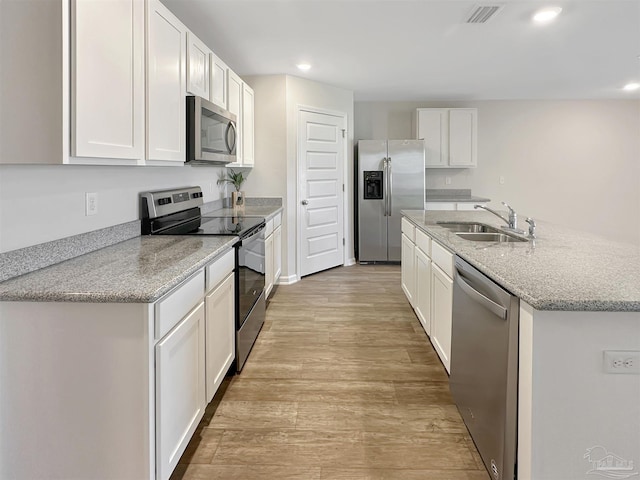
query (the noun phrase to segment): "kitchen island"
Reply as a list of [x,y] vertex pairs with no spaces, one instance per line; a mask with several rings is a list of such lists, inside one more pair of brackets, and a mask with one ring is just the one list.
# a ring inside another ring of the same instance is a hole
[[618,243],[544,222],[538,222],[537,239],[524,242],[497,243],[469,241],[461,238],[437,222],[476,222],[500,228],[502,224],[497,217],[486,212],[442,212],[404,211],[404,218],[441,247],[461,257],[504,288],[520,298],[518,417],[518,480],[582,480],[588,472],[607,473],[594,452],[615,456],[632,468],[629,472],[637,474],[640,461],[640,375],[605,373],[605,352],[618,351],[640,352],[640,250],[638,246]]

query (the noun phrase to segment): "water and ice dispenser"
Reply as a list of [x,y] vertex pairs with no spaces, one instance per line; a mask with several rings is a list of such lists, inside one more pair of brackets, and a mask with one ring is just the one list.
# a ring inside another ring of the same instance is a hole
[[364,182],[363,191],[365,200],[372,199],[383,199],[383,171],[364,171]]

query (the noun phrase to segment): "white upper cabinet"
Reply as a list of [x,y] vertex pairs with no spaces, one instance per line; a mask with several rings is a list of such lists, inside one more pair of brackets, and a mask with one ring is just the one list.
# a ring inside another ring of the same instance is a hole
[[236,162],[226,165],[229,167],[253,167],[255,163],[254,154],[254,91],[250,86],[243,82],[241,78],[234,72],[228,68],[228,110],[237,116],[237,125]]
[[186,99],[185,73],[186,67],[186,28],[159,0],[148,0],[147,5],[147,160],[153,161],[172,162],[179,164],[185,163]]
[[228,66],[213,53],[210,53],[210,101],[224,109],[228,109],[227,91]]
[[243,132],[242,136],[243,148],[243,166],[254,166],[255,161],[254,158],[254,90],[245,83],[243,83],[242,108],[242,128]]
[[140,0],[125,0],[103,1],[77,0],[72,3],[72,91],[72,157],[98,157],[142,160],[144,156],[144,85],[143,77],[144,41],[144,3]]
[[199,96],[209,100],[210,98],[210,60],[211,50],[192,33],[188,31],[187,38],[187,93]]
[[236,115],[237,119],[236,157],[236,162],[227,165],[230,166],[242,166],[243,162],[243,130],[242,105],[243,83],[242,79],[230,69],[228,71],[228,110],[232,113]]
[[477,108],[419,108],[416,111],[416,135],[418,139],[425,139],[425,167],[430,168],[468,168],[477,166]]

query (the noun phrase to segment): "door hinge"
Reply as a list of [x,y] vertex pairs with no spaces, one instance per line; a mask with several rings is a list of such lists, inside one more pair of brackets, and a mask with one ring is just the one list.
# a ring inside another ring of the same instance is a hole
[[343,246],[345,246],[345,238],[342,239]]
[[342,137],[345,138],[346,136],[346,129],[342,129]]
[[345,189],[345,186],[343,182],[342,186],[342,190],[344,193]]

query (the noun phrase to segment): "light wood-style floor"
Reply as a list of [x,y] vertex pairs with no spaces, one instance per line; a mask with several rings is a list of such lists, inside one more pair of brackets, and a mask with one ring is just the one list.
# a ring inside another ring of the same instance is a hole
[[341,267],[307,277],[297,284],[278,287],[267,310],[267,320],[241,374],[226,380],[211,404],[173,475],[172,480],[212,479],[247,480],[316,479],[357,480],[404,479],[413,480],[489,480],[488,475],[451,398],[446,373],[401,289],[399,265]]

